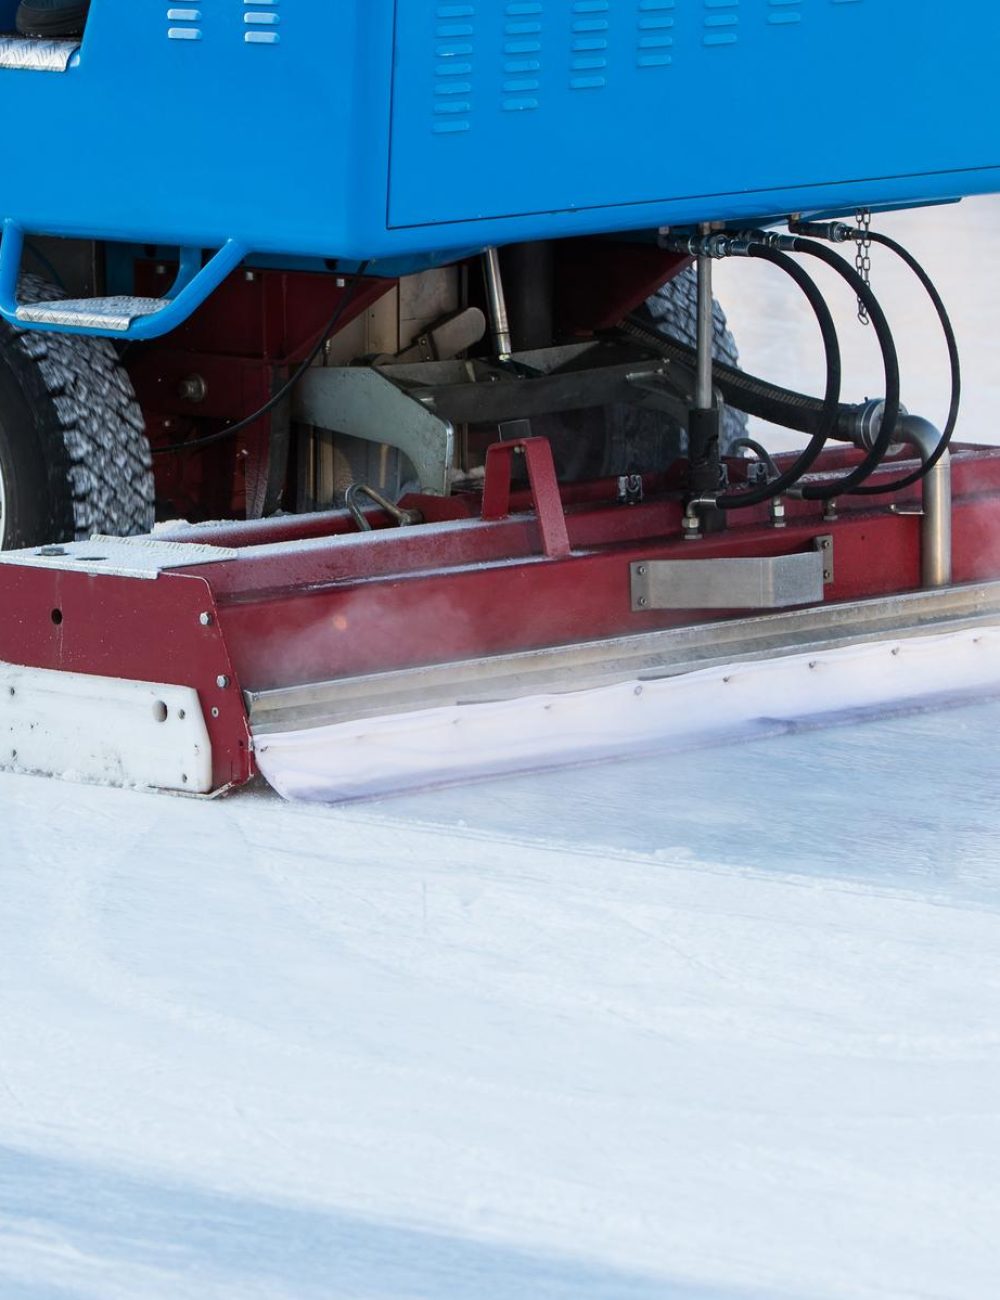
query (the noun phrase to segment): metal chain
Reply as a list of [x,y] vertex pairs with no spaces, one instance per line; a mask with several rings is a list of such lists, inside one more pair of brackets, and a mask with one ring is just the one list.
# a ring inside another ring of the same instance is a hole
[[[871,256],[872,242],[869,235],[871,220],[871,212],[867,208],[857,212],[856,221],[860,232],[857,238],[856,268],[866,285],[870,284],[870,276],[872,263]],[[858,319],[863,326],[870,326],[870,319],[868,311],[863,301],[859,297],[858,304]]]

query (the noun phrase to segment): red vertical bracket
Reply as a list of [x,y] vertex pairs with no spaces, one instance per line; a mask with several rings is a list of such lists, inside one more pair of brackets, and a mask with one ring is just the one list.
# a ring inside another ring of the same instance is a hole
[[511,481],[515,456],[524,456],[533,506],[538,519],[544,554],[549,558],[561,558],[570,555],[570,543],[551,448],[547,438],[533,437],[520,440],[493,444],[487,449],[485,478],[482,506],[482,520],[497,521],[506,518],[510,512]]

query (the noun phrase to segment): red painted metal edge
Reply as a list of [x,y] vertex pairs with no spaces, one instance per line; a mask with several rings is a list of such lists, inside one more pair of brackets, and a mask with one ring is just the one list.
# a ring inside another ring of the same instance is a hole
[[[404,529],[382,527],[367,535],[349,533],[343,515],[332,515],[321,532],[318,517],[248,527],[236,558],[164,573],[154,580],[0,564],[0,659],[20,665],[196,688],[213,743],[215,786],[220,788],[249,779],[254,766],[241,690],[263,690],[374,672],[591,640],[719,619],[720,613],[632,611],[630,566],[642,560],[784,555],[810,549],[821,535],[833,537],[835,580],[826,593],[831,604],[919,589],[922,521],[915,512],[893,512],[888,501],[844,500],[833,520],[816,503],[790,502],[788,526],[773,528],[766,510],[733,513],[730,530],[692,543],[681,539],[681,494],[667,491],[634,506],[618,505],[606,483],[604,501],[583,490],[564,514],[544,448],[524,444],[532,473],[528,490],[511,493],[509,477],[515,446],[495,451],[485,501],[472,497],[440,502],[442,522]],[[954,461],[954,570],[957,583],[1000,579],[1000,451],[959,450]],[[221,534],[200,528],[174,535],[178,540],[239,542],[242,530],[229,525]],[[902,499],[915,506],[919,492]]]
[[545,438],[530,438],[491,445],[487,452],[482,507],[482,520],[489,522],[507,518],[510,512],[511,480],[516,458],[522,457],[526,466],[532,505],[538,520],[544,554],[551,559],[567,556],[571,550],[566,521],[550,444]]

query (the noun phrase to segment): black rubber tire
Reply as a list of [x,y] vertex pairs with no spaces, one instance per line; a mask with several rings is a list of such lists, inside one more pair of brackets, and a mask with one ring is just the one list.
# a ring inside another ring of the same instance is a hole
[[[616,408],[609,439],[612,451],[616,450],[623,465],[630,457],[645,469],[648,463],[667,463],[686,452],[686,433],[671,421],[657,418],[653,413],[626,407]],[[693,346],[697,345],[697,270],[692,266],[673,278],[646,302],[644,312],[661,333]],[[739,353],[724,311],[717,300],[713,304],[713,353],[716,360],[734,367],[739,366]],[[747,434],[747,416],[734,408],[726,407],[723,411],[720,444],[724,455],[732,442]]]
[[[155,504],[152,460],[142,417],[132,386],[112,344],[105,339],[18,330],[0,321],[0,550],[90,538],[92,534],[131,535],[152,530]],[[22,301],[53,300],[65,295],[38,277],[24,275],[19,286]]]
[[15,22],[17,31],[23,35],[41,38],[72,37],[83,34],[89,8],[89,0],[22,0],[17,11]]
[[[560,478],[567,482],[668,468],[673,461],[686,452],[687,433],[667,416],[623,404],[563,417],[552,429],[539,427],[536,431],[550,435]],[[644,306],[645,315],[663,334],[694,346],[696,342],[697,300],[696,268],[690,267],[666,283]],[[713,313],[714,358],[734,367],[739,365],[738,349],[721,305],[716,300]],[[729,406],[723,411],[721,447],[724,454],[734,440],[747,435],[747,416]]]

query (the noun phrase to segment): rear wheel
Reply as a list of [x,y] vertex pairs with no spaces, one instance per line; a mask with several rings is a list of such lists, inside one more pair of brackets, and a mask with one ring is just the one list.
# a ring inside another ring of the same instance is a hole
[[[619,407],[610,412],[609,444],[621,467],[616,472],[623,473],[632,468],[645,468],[654,463],[665,464],[686,452],[686,433],[669,419],[632,407]],[[697,272],[690,266],[668,282],[646,302],[643,312],[660,333],[692,346],[697,346]],[[713,303],[713,354],[716,361],[735,367],[739,365],[739,353],[722,306],[716,299]],[[733,408],[725,407],[722,412],[720,447],[724,455],[733,441],[747,434],[747,416]]]
[[[94,533],[126,535],[150,531],[154,521],[154,490],[151,458],[141,413],[130,382],[111,343],[104,339],[17,330],[0,322],[0,548],[9,549],[89,538]],[[32,275],[21,279],[20,292],[23,301],[49,300],[63,296],[57,289]]]
[[[551,420],[551,428],[538,424],[535,430],[550,436],[560,478],[571,480],[617,476],[665,468],[686,452],[687,433],[667,415],[622,404],[597,410],[574,413]],[[640,310],[662,334],[693,346],[697,339],[697,278],[693,266],[668,281]],[[713,347],[715,359],[733,367],[739,364],[738,350],[720,303],[713,303]],[[722,412],[720,446],[724,455],[733,441],[747,434],[746,415],[728,406]]]

